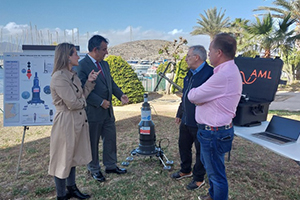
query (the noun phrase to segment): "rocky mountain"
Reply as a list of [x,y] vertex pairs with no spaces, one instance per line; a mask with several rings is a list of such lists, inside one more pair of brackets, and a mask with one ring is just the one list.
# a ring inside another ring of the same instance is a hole
[[[168,58],[165,54],[160,54],[158,53],[160,48],[167,43],[172,43],[172,42],[164,40],[138,40],[140,41],[135,41],[124,43],[111,47],[108,48],[109,55],[113,55],[120,56],[125,60],[148,60],[152,61],[157,60],[162,60]],[[180,55],[181,58],[186,54],[188,50],[188,46],[185,45],[181,46],[181,47],[183,51]],[[169,52],[172,52],[173,46],[170,45]]]
[[[115,46],[109,47],[108,51],[109,55],[113,55],[120,56],[125,60],[148,60],[153,61],[167,59],[171,59],[165,54],[159,54],[159,49],[163,47],[166,43],[173,43],[173,42],[165,40],[137,40],[139,41],[134,41],[120,44]],[[0,55],[4,52],[14,52],[21,51],[21,47],[18,47],[17,45],[5,42],[1,43],[0,44]],[[184,51],[180,54],[180,58],[182,58],[186,54],[188,50],[188,46],[184,45],[183,44],[180,48]],[[169,52],[172,53],[174,48],[171,44],[169,47]]]

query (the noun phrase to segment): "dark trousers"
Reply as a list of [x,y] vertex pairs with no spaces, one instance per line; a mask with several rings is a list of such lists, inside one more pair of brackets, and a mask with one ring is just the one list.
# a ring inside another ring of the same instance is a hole
[[117,160],[116,135],[116,131],[115,122],[114,118],[107,118],[103,123],[95,122],[89,122],[89,126],[90,140],[92,155],[92,161],[88,164],[88,168],[92,173],[96,173],[100,170],[99,157],[99,147],[100,137],[102,138],[103,142],[103,150],[102,155],[103,159],[103,163],[107,170],[108,169],[115,169],[116,167]]
[[193,143],[194,143],[196,150],[196,160],[195,164],[193,168],[193,179],[196,181],[201,181],[201,183],[204,179],[205,171],[205,169],[200,159],[200,144],[198,140],[197,139],[197,132],[198,128],[197,127],[193,127],[187,126],[181,122],[179,130],[179,150],[181,161],[181,169],[180,171],[184,173],[188,173],[192,171],[191,164],[192,166],[192,149]]
[[62,197],[66,195],[66,183],[67,185],[67,186],[71,186],[75,185],[75,175],[76,171],[75,167],[72,167],[70,171],[70,172],[69,176],[65,179],[61,179],[57,177],[54,177],[54,179],[56,187],[56,192],[58,197]]

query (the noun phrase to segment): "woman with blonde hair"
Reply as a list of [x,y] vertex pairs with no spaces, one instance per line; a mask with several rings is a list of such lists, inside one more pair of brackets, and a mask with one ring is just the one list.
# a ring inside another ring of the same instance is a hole
[[57,197],[58,200],[64,200],[74,197],[80,199],[85,199],[90,198],[90,195],[81,193],[76,186],[75,177],[75,166],[84,165],[88,164],[92,160],[89,134],[89,130],[86,113],[84,109],[86,105],[86,99],[89,94],[94,88],[95,84],[94,81],[97,77],[99,73],[93,71],[89,74],[88,79],[82,89],[80,80],[77,76],[76,73],[72,71],[72,66],[77,66],[79,57],[74,44],[62,43],[56,47],[55,51],[54,66],[50,86],[54,106],[55,105],[56,111],[50,137],[50,160],[48,173],[54,177],[56,187]]

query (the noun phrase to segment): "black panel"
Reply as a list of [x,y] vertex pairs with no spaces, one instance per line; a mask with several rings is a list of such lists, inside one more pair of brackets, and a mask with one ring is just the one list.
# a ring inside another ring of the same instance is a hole
[[[45,51],[55,51],[56,45],[22,45],[22,49],[23,51],[26,50]],[[80,46],[75,46],[76,50],[79,51],[80,51]]]

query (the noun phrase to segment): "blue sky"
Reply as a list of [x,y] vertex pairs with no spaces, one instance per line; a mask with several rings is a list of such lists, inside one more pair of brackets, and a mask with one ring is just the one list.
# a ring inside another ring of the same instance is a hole
[[[204,14],[205,10],[216,7],[225,11],[225,16],[233,20],[236,18],[242,18],[254,21],[255,19],[253,15],[258,13],[251,11],[259,6],[271,6],[272,0],[212,0],[208,1],[200,0],[108,0],[71,1],[67,0],[28,0],[24,1],[20,0],[0,0],[0,27],[2,35],[2,42],[6,41],[10,41],[21,44],[27,43],[29,44],[34,43],[47,44],[51,42],[62,42],[65,40],[81,45],[81,51],[85,51],[88,38],[94,34],[100,34],[108,38],[112,46],[132,40],[157,39],[172,40],[182,36],[188,40],[188,45],[201,44],[208,48],[209,40],[209,36],[192,36],[189,34],[197,24],[197,19],[200,19],[199,14]],[[30,23],[32,31],[30,33]]]

